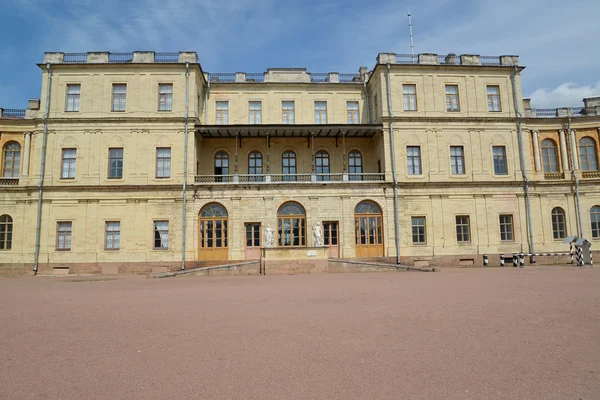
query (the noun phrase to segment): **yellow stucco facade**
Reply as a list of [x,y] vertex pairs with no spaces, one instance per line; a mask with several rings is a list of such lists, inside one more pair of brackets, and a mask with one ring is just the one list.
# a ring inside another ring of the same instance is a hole
[[[302,69],[272,69],[260,74],[205,74],[194,52],[168,53],[136,52],[124,60],[103,52],[78,55],[47,53],[41,65],[41,101],[32,100],[27,111],[3,110],[0,119],[3,175],[0,186],[0,270],[5,274],[68,267],[72,272],[99,271],[107,265],[123,272],[146,272],[154,267],[181,268],[183,256],[186,268],[206,263],[260,258],[260,248],[294,249],[290,253],[326,245],[331,258],[398,258],[406,264],[480,265],[484,253],[492,259],[503,253],[565,251],[562,236],[582,234],[594,244],[600,240],[593,207],[600,205],[600,176],[598,172],[600,109],[592,100],[578,115],[571,109],[559,109],[550,117],[529,108],[521,93],[521,67],[516,56],[487,57],[422,55],[409,64],[393,53],[380,53],[371,72],[362,67],[357,74],[314,74]],[[528,182],[532,231],[528,230],[525,176]],[[9,143],[18,143],[19,155],[16,170],[14,148]],[[556,144],[555,160],[545,138]],[[39,201],[42,161],[45,169]],[[270,245],[266,227],[274,230]],[[519,157],[520,135],[524,158]],[[564,214],[552,215],[558,206]],[[395,187],[398,207],[394,207]]]

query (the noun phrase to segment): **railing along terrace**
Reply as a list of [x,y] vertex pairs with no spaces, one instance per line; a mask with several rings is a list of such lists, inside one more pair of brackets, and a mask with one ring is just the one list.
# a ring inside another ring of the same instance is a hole
[[155,53],[154,61],[157,63],[177,63],[179,60],[179,53],[173,52],[167,52],[163,53]]
[[460,57],[454,54],[449,54],[451,55],[438,55],[437,59],[439,64],[453,65],[460,64]]
[[86,63],[87,61],[87,53],[65,53],[64,55],[63,62],[66,63]]
[[582,177],[585,178],[600,178],[600,171],[583,171],[582,173]]
[[130,53],[109,53],[109,63],[124,63],[131,62],[133,59],[133,53],[129,52]]
[[19,182],[19,178],[17,177],[0,177],[0,186],[17,186]]
[[329,74],[327,73],[310,73],[311,82],[318,83],[322,83],[329,82]]
[[499,56],[480,56],[480,61],[481,65],[495,65],[499,66],[503,64],[501,64],[501,60]]
[[264,73],[246,73],[246,82],[264,82]]
[[536,109],[536,116],[541,117],[556,117],[557,115],[557,109]]
[[396,63],[401,64],[417,64],[418,62],[418,55],[406,54],[396,54]]
[[544,178],[547,180],[560,180],[565,178],[565,176],[563,172],[557,172],[553,173],[544,173]]
[[586,107],[573,107],[575,108],[543,109],[536,109],[534,108],[526,110],[531,110],[533,116],[533,110],[535,110],[535,117],[540,118],[564,118],[570,116],[576,117],[585,116],[592,115],[590,116],[598,115],[596,108],[592,107],[584,108]]
[[342,83],[348,83],[361,82],[361,78],[360,74],[352,74],[340,73],[339,76],[339,81]]
[[1,115],[3,117],[20,118],[24,118],[26,113],[26,109],[3,109]]
[[209,82],[216,83],[216,82],[223,83],[231,83],[235,82],[236,78],[236,73],[209,73]]
[[340,173],[330,173],[328,174],[238,174],[216,175],[199,175],[195,176],[195,183],[200,184],[269,184],[273,183],[280,184],[309,183],[324,183],[333,182],[337,183],[346,182],[383,182],[386,176],[382,173],[362,173],[358,174]]

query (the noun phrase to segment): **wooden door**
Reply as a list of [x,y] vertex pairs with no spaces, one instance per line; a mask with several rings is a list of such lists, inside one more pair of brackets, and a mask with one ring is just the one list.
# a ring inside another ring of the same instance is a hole
[[198,257],[200,261],[217,261],[228,260],[228,219],[216,217],[214,218],[200,218],[199,223],[199,252]]
[[356,231],[355,235],[356,241],[356,257],[382,257],[384,253],[382,232],[382,215],[355,215],[355,227]]
[[324,246],[329,246],[328,253],[329,258],[339,258],[338,227],[339,226],[337,221],[323,221]]
[[261,227],[260,223],[245,223],[246,240],[245,253],[245,260],[255,260],[261,258]]

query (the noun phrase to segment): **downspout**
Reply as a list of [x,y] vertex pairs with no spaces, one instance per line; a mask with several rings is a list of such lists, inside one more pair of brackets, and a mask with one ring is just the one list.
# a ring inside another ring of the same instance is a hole
[[394,226],[395,232],[396,260],[397,264],[401,264],[400,257],[399,215],[398,198],[398,182],[396,172],[395,145],[394,147],[393,118],[391,97],[390,72],[390,65],[388,62],[387,67],[386,81],[387,91],[387,100],[388,110],[389,126],[388,126],[390,138],[391,158],[391,162],[393,182],[394,212],[394,217],[395,221]]
[[579,184],[579,180],[575,170],[574,164],[574,160],[577,155],[575,150],[576,148],[576,141],[573,134],[571,130],[571,118],[569,115],[567,128],[569,135],[569,141],[571,153],[570,162],[570,167],[573,178],[575,182],[575,194],[576,208],[578,227],[578,234],[579,238],[583,238],[582,225],[580,203]]
[[183,189],[182,194],[183,200],[182,223],[182,256],[181,271],[185,270],[186,246],[186,234],[187,222],[186,218],[187,210],[187,182],[188,160],[188,138],[189,134],[188,129],[189,99],[189,63],[186,62],[186,70],[185,75],[186,81],[185,104],[185,123],[184,146],[184,154]]
[[208,99],[210,88],[210,78],[207,83],[207,87],[205,93],[205,101],[204,106],[205,110],[204,111],[205,113],[203,125],[204,123],[206,126],[208,119]]
[[[364,91],[365,99],[367,110],[367,120],[368,124],[371,124],[370,105],[368,93],[366,83],[367,85],[366,79],[364,79],[363,82]],[[366,78],[366,73],[365,76]]]
[[43,138],[41,155],[40,178],[38,184],[39,193],[38,196],[38,202],[36,222],[35,252],[33,269],[34,275],[37,275],[38,269],[40,250],[41,226],[43,191],[43,187],[45,172],[45,163],[47,147],[48,125],[47,120],[49,115],[51,84],[51,75],[50,66],[49,62],[46,66],[48,75],[47,78],[46,103],[45,112],[42,118],[43,124]]
[[[525,166],[524,151],[522,133],[522,121],[523,117],[520,108],[517,94],[516,77],[518,73],[518,66],[514,66],[514,72],[511,76],[511,81],[512,85],[514,106],[517,117],[517,121],[516,125],[517,129],[519,153],[520,159],[520,166],[524,183],[524,188],[526,204],[526,212],[527,226],[529,238],[529,253],[534,254],[535,252],[535,247],[533,235],[532,224],[531,211],[530,192],[529,181]],[[531,256],[531,262],[535,263],[535,256]]]

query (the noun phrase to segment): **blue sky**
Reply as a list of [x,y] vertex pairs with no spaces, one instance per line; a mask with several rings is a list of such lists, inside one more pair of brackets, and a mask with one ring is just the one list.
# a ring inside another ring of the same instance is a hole
[[28,98],[40,98],[41,72],[35,64],[41,62],[45,51],[81,52],[94,51],[127,52],[137,50],[171,51],[196,50],[205,72],[261,72],[270,67],[304,67],[313,72],[356,72],[361,64],[372,68],[379,52],[410,53],[406,13],[409,7],[413,15],[416,52],[494,55],[518,54],[522,65],[527,66],[522,79],[524,96],[532,98],[533,107],[580,106],[582,97],[600,94],[600,25],[597,21],[600,10],[600,0],[573,0],[570,5],[564,0],[427,0],[411,1],[399,0],[347,1],[229,0],[225,1],[205,0],[1,0],[0,25],[2,60],[0,64],[0,108],[26,108]]

